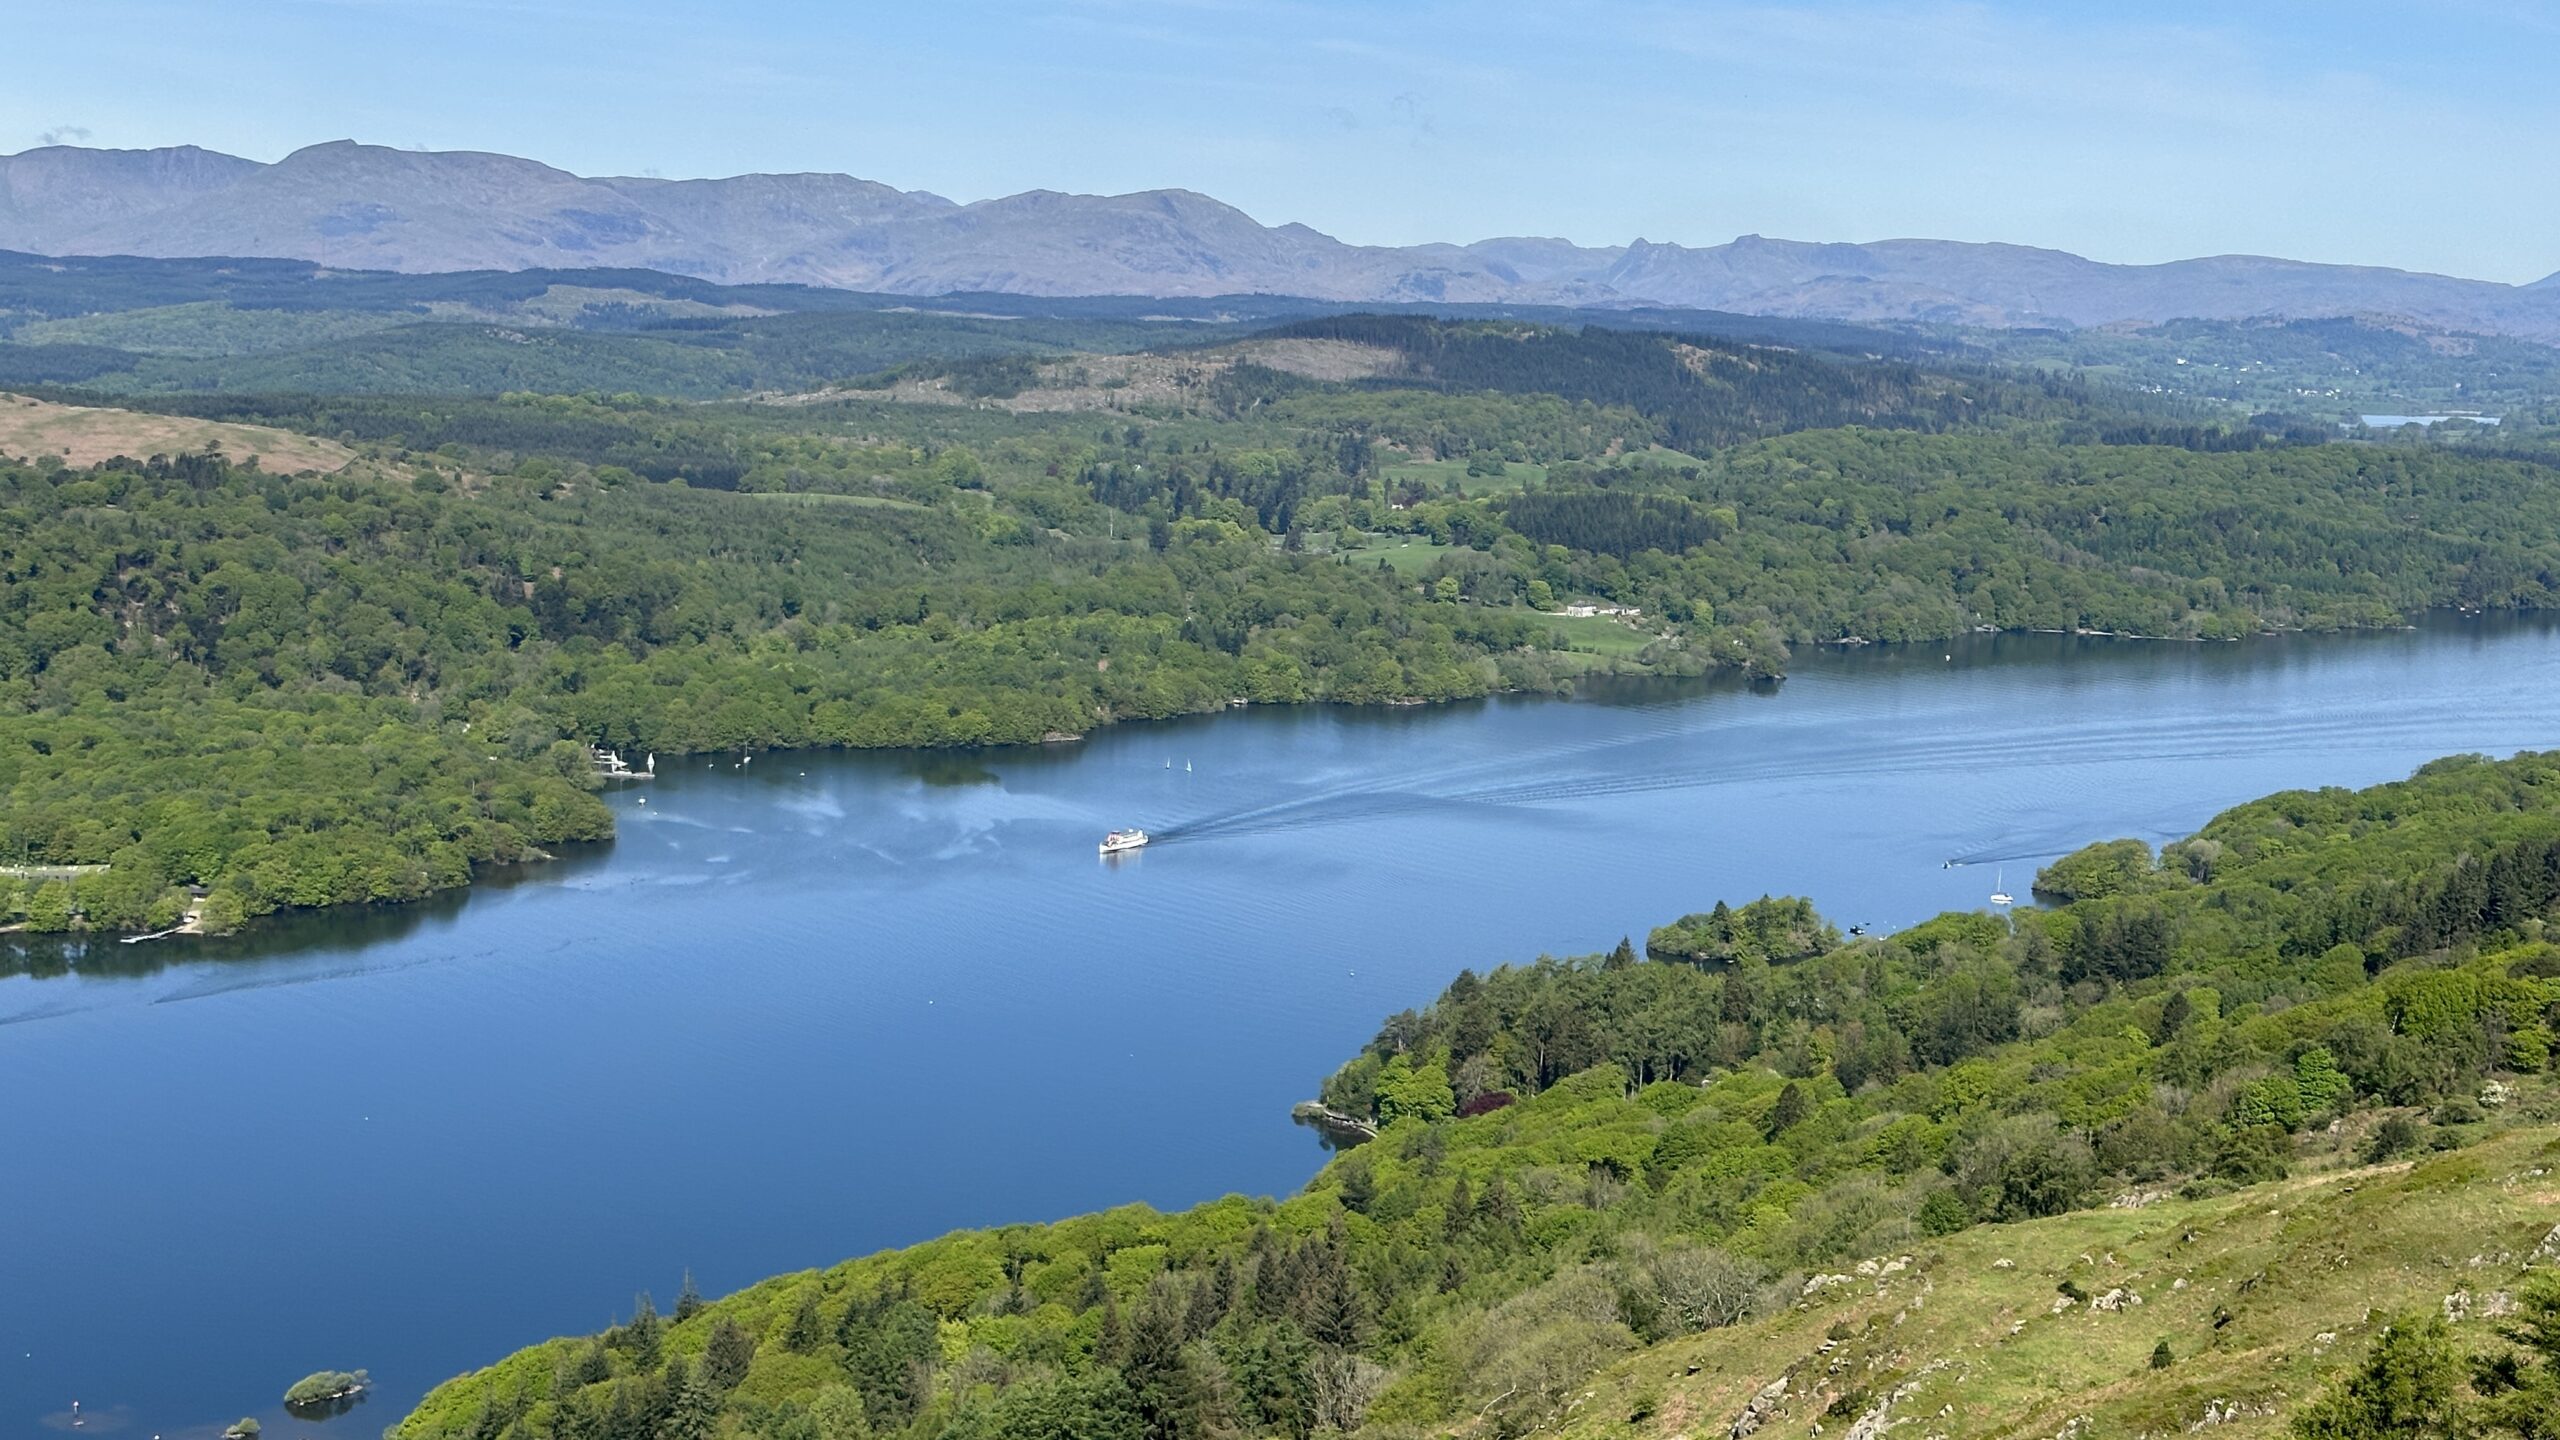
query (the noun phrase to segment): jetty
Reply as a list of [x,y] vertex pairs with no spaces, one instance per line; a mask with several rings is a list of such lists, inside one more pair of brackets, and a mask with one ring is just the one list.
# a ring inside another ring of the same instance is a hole
[[1292,1108],[1292,1117],[1296,1122],[1313,1126],[1338,1139],[1364,1141],[1376,1138],[1378,1131],[1375,1125],[1364,1119],[1333,1109],[1320,1101],[1301,1101]]
[[182,935],[202,934],[202,922],[203,896],[199,893],[176,925],[157,931],[119,937],[119,944],[132,945]]
[[590,745],[588,749],[593,774],[599,779],[611,781],[645,781],[654,779],[655,767],[654,751],[647,756],[644,767],[633,767],[615,751],[602,747]]

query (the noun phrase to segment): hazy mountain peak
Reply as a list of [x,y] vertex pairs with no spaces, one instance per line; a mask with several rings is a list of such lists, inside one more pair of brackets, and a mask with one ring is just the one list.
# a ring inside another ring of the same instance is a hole
[[1795,241],[1751,233],[1705,248],[1641,239],[1607,248],[1531,236],[1397,247],[1348,245],[1305,223],[1266,224],[1214,196],[1176,187],[1102,196],[1043,189],[966,204],[836,173],[750,174],[713,179],[585,178],[529,159],[481,151],[405,151],[344,138],[302,148],[271,166],[190,146],[128,152],[55,146],[0,158],[0,248],[55,255],[266,256],[403,271],[610,265],[649,268],[724,282],[788,281],[894,293],[1144,294],[1194,296],[1258,292],[1344,300],[1662,305],[1862,322],[2081,325],[2162,320],[2391,314],[2441,328],[2560,339],[2560,275],[2523,287],[2380,269],[2232,255],[2139,266],[2107,264],[2047,248],[1906,238],[1859,244]]
[[0,158],[0,236],[69,236],[108,221],[150,213],[195,196],[227,188],[264,167],[257,162],[189,145],[137,150],[103,150],[69,146],[47,146]]

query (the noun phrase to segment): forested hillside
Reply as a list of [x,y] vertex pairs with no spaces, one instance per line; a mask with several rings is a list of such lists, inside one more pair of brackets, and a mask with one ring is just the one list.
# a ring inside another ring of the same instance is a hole
[[11,890],[38,928],[144,926],[183,909],[178,882],[210,884],[215,925],[289,905],[404,899],[467,880],[471,864],[610,833],[578,742],[671,752],[756,746],[1022,743],[1122,719],[1190,713],[1246,696],[1260,700],[1442,698],[1553,680],[1524,649],[1540,636],[1529,612],[1410,603],[1388,576],[1275,550],[1233,522],[1188,521],[1161,546],[1046,534],[923,466],[935,504],[886,496],[749,497],[622,482],[536,464],[470,489],[433,472],[410,484],[273,477],[200,456],[84,472],[0,467],[7,584],[0,677],[11,698],[0,759],[10,861],[111,865],[107,874]]
[[[120,396],[159,393],[494,394],[511,390],[634,392],[702,398],[815,387],[902,366],[1202,345],[1296,317],[1340,312],[1345,306],[1282,296],[1230,296],[1199,300],[1127,297],[897,296],[779,284],[723,285],[646,270],[596,269],[415,275],[329,269],[298,261],[35,257],[0,251],[0,385],[75,385]],[[1916,337],[1826,322],[1691,311],[1579,312],[1558,307],[1429,306],[1429,312],[1633,330],[1678,330],[1736,344],[1797,347],[1855,355],[1922,356],[1951,347]],[[1428,330],[1425,309],[1411,306],[1410,320]]]
[[[298,429],[363,451],[363,465],[328,477],[274,475],[205,454],[72,467],[0,463],[0,765],[0,864],[111,867],[79,878],[0,877],[0,920],[48,929],[153,927],[186,910],[185,885],[208,887],[204,921],[218,929],[282,906],[406,899],[467,881],[473,867],[610,831],[585,782],[584,744],[641,753],[804,745],[933,746],[1021,743],[1235,703],[1443,701],[1510,689],[1559,689],[1596,670],[1783,672],[1795,644],[1932,639],[1986,626],[2216,639],[2272,628],[2391,625],[2426,607],[2548,608],[2560,580],[2560,491],[2545,464],[2424,446],[2100,444],[2066,440],[2067,397],[1917,371],[1685,346],[1655,336],[1395,322],[1416,368],[1399,384],[1289,384],[1227,414],[1022,414],[870,402],[703,406],[635,395],[235,397],[169,408]],[[1685,454],[1657,443],[1686,423],[1781,431],[1877,405],[1902,429],[1818,428]],[[1949,430],[1911,408],[1962,397],[2017,402],[2008,418]],[[1628,613],[1567,628],[1553,613],[1579,603]]]
[[[1337,340],[1392,350],[1404,360],[1399,374],[1366,383],[1381,388],[1420,386],[1456,393],[1539,395],[1635,412],[1652,422],[1644,438],[1675,450],[1698,451],[1783,431],[1853,424],[1939,429],[1986,424],[2004,418],[2078,413],[2090,407],[2090,396],[2061,381],[2006,382],[1982,373],[1958,374],[1898,362],[1851,365],[1774,348],[1744,347],[1659,333],[1490,323],[1454,324],[1404,316],[1352,315],[1302,320],[1265,333],[1272,338]],[[1237,386],[1250,397],[1250,379]]]
[[[550,1341],[441,1388],[392,1433],[400,1440],[527,1436],[1002,1437],[1019,1440],[1218,1436],[1748,1433],[1766,1423],[1845,1425],[1904,1406],[1942,1435],[2175,1433],[2205,1419],[2275,1434],[2287,1413],[2354,1417],[2423,1336],[2419,1384],[2513,1436],[2560,1379],[2546,1321],[2560,1301],[2547,1181],[2560,1109],[2546,1076],[2560,996],[2560,952],[2543,935],[2560,895],[2560,754],[2452,759],[2371,791],[2287,792],[2236,809],[2159,854],[2131,841],[2081,851],[2041,878],[2084,897],[2003,917],[1954,913],[1889,937],[1843,940],[1796,904],[1768,900],[1715,914],[1724,950],[1704,960],[1640,960],[1633,950],[1463,974],[1429,1010],[1396,1016],[1324,1089],[1329,1103],[1378,1127],[1287,1200],[1226,1199],[1171,1216],[1133,1207],[1055,1224],[972,1231],[632,1317],[599,1335]],[[2420,1313],[2464,1321],[2452,1334],[2393,1326]],[[2486,1322],[2522,1308],[2545,1328],[2506,1331]],[[2387,1428],[2303,1429],[2305,1435],[2436,1434]],[[2369,1345],[2382,1381],[2355,1378]]]

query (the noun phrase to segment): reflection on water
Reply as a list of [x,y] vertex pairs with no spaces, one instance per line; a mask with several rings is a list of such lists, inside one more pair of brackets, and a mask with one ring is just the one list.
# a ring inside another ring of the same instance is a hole
[[[610,863],[610,845],[565,845],[551,861],[481,867],[470,890],[440,892],[410,904],[350,906],[319,912],[289,911],[266,917],[243,933],[227,936],[174,936],[129,945],[114,936],[8,934],[0,937],[0,978],[77,976],[91,981],[152,976],[173,967],[271,965],[309,954],[329,957],[329,962],[310,972],[310,979],[350,972],[342,960],[457,924],[474,891],[485,897],[524,885],[545,886],[573,883],[581,874]],[[0,1010],[0,1023],[20,1017]]]
[[370,1391],[359,1391],[355,1394],[337,1396],[322,1400],[298,1403],[290,1401],[285,1402],[283,1407],[286,1413],[296,1420],[316,1422],[342,1417],[370,1403]]
[[972,754],[936,754],[915,755],[912,760],[913,774],[926,785],[940,787],[955,787],[1000,784],[1002,778]]
[[[387,1419],[436,1381],[550,1333],[591,1330],[690,1268],[708,1292],[964,1225],[1294,1188],[1321,1156],[1288,1112],[1391,1011],[1427,1002],[1459,968],[1597,949],[1721,898],[1807,893],[1841,924],[1900,925],[2022,884],[2041,858],[2116,834],[2169,839],[2227,805],[2277,787],[2386,779],[2444,751],[2554,746],[2560,632],[2534,622],[2443,622],[2410,633],[2188,645],[2031,636],[1810,655],[1774,694],[1722,679],[1593,683],[1575,700],[1507,698],[1425,710],[1265,709],[1104,732],[1081,744],[965,755],[790,754],[672,766],[615,798],[620,838],[414,906],[281,917],[230,940],[0,943],[0,1133],[0,1203],[14,1222],[0,1258],[0,1434],[45,1424],[75,1397],[149,1435],[265,1416],[285,1383],[321,1364],[370,1368]],[[1118,864],[1096,862],[1099,835],[1135,823],[1161,841]],[[253,1316],[242,1324],[164,1326],[169,1314]],[[313,1256],[344,1266],[345,1283],[309,1283]]]

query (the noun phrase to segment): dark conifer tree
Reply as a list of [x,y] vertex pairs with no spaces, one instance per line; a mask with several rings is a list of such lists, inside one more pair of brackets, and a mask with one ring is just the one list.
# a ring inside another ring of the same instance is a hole
[[790,1351],[804,1354],[814,1352],[823,1341],[826,1334],[817,1290],[813,1287],[804,1291],[783,1333],[783,1342]]
[[1781,1090],[1767,1120],[1765,1132],[1772,1140],[1800,1124],[1811,1115],[1813,1106],[1810,1098],[1799,1083],[1790,1080]]
[[725,1314],[714,1318],[702,1357],[699,1378],[714,1394],[725,1394],[744,1380],[755,1355],[755,1341],[735,1319]]
[[661,1361],[661,1348],[664,1323],[655,1308],[651,1297],[644,1292],[638,1299],[634,1318],[623,1330],[624,1345],[632,1360],[632,1369],[645,1374],[656,1370]]
[[1116,1368],[1124,1363],[1127,1353],[1127,1338],[1115,1297],[1106,1292],[1102,1302],[1102,1316],[1095,1346],[1095,1358],[1098,1363]]

